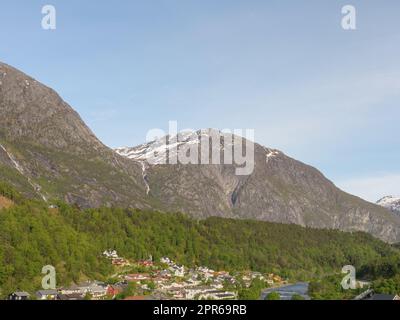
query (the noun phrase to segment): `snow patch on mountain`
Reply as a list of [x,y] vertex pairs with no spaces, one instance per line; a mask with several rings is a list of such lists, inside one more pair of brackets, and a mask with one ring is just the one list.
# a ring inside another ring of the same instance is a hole
[[[196,144],[200,145],[204,141],[208,141],[214,149],[214,141],[218,141],[218,147],[222,152],[227,148],[231,148],[236,144],[241,143],[243,138],[230,133],[222,132],[216,129],[207,129],[194,132],[182,132],[174,136],[168,136],[134,147],[121,147],[114,150],[122,156],[138,162],[146,162],[151,158],[151,165],[168,164],[170,159],[176,159],[177,154],[182,147],[186,148],[190,145]],[[281,152],[277,150],[268,148],[264,148],[267,163],[281,154]]]
[[266,148],[265,147],[266,153],[266,161],[267,163],[274,158],[280,155],[281,153],[280,151],[272,149]]
[[201,130],[196,132],[182,132],[172,136],[165,136],[156,140],[134,147],[125,147],[114,149],[117,153],[132,160],[141,162],[151,159],[151,165],[167,164],[169,159],[175,159],[179,150],[183,147],[187,147],[190,145],[200,145],[203,139],[211,139],[220,137],[224,137],[224,144],[219,139],[219,147],[223,150],[224,146],[232,145],[233,143],[232,135],[226,134],[214,129],[209,129],[205,130]]
[[400,215],[400,197],[390,196],[386,196],[381,199],[377,201],[377,204],[390,210]]

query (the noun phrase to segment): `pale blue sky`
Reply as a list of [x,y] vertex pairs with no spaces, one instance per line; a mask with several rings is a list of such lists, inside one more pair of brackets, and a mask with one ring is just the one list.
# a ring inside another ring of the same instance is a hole
[[[177,120],[180,128],[254,128],[257,142],[281,150],[297,159],[315,166],[344,189],[370,200],[389,194],[400,194],[400,137],[399,133],[400,63],[400,2],[396,0],[343,1],[327,0],[266,1],[244,0],[164,0],[152,1],[2,0],[0,4],[0,60],[18,68],[58,91],[64,99],[76,109],[100,139],[110,147],[144,143],[147,131],[153,128],[167,129],[169,120]],[[341,7],[350,3],[357,8],[357,31],[344,31],[341,27]],[[57,8],[57,31],[41,30],[41,7],[50,3]]]

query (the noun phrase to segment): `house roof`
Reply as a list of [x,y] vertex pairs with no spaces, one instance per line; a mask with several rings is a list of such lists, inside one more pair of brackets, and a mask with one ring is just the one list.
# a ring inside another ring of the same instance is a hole
[[40,290],[35,293],[38,295],[44,296],[49,295],[56,295],[59,293],[55,290]]
[[370,299],[371,300],[397,300],[399,297],[396,295],[384,294],[377,294],[373,295]]
[[68,287],[62,288],[62,290],[70,291],[73,290],[77,290],[81,289],[77,286],[79,285],[74,284]]
[[59,294],[58,297],[59,300],[83,300],[83,299],[82,295],[78,294]]
[[123,300],[132,300],[130,301],[135,300],[146,300],[148,299],[144,296],[129,296],[131,297],[127,297]]
[[30,296],[30,294],[26,292],[15,292],[12,294],[18,296],[22,297],[26,296]]
[[114,289],[124,290],[125,289],[128,287],[128,284],[116,284],[109,286]]

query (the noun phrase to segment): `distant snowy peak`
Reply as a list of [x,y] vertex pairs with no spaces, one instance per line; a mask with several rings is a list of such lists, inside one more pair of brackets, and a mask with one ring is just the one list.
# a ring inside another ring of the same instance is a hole
[[[212,150],[215,148],[222,152],[227,148],[231,148],[233,151],[234,146],[243,143],[243,141],[249,141],[244,138],[233,134],[220,131],[216,129],[205,129],[195,132],[182,132],[174,136],[166,136],[150,142],[134,147],[121,147],[114,150],[120,155],[135,161],[145,162],[151,159],[151,164],[156,165],[169,163],[169,159],[176,157],[177,153],[183,148],[187,149],[192,145],[199,145],[203,143],[208,143]],[[281,154],[281,152],[277,150],[264,147],[265,152],[266,162],[268,162],[274,158]],[[199,150],[202,150],[203,145],[201,145]]]
[[400,197],[388,196],[386,196],[381,199],[377,201],[377,204],[390,210],[396,213],[400,214]]

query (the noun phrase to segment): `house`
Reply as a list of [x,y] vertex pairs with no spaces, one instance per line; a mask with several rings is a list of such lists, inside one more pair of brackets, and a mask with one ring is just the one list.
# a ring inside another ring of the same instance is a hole
[[168,280],[168,278],[157,276],[155,277],[153,277],[152,280],[155,284],[160,285],[164,283]]
[[274,285],[274,281],[272,279],[268,279],[267,278],[266,283],[271,286]]
[[153,293],[150,297],[151,300],[159,300],[157,301],[164,300],[170,300],[170,298],[166,293],[162,292],[157,292],[157,291]]
[[101,282],[96,281],[92,282],[85,282],[81,283],[78,285],[74,285],[68,288],[63,288],[59,290],[62,295],[79,295],[83,297],[84,296],[88,294],[92,296],[93,299],[97,299],[105,297],[107,293],[108,286]]
[[77,293],[69,294],[60,294],[62,293],[58,294],[56,300],[64,300],[62,301],[69,300],[84,300],[84,299],[83,295]]
[[179,288],[181,289],[185,287],[185,284],[181,283],[174,283],[176,282],[168,284],[163,285],[163,289],[165,290],[169,290],[173,288]]
[[224,292],[220,293],[217,293],[216,296],[216,300],[233,300],[237,299],[237,294],[233,292]]
[[60,289],[60,293],[64,295],[78,294],[82,294],[80,287],[76,286],[78,285],[74,285],[68,288],[62,288]]
[[30,294],[26,292],[14,292],[8,296],[8,300],[29,300],[30,296]]
[[170,272],[167,270],[163,270],[159,272],[158,275],[158,276],[166,278],[170,278],[171,276]]
[[109,285],[107,289],[107,295],[113,297],[114,297],[119,294],[123,292],[128,286],[128,284],[126,284],[120,283],[122,284]]
[[168,257],[164,257],[160,259],[160,262],[166,264],[170,265],[169,264],[172,262]]
[[400,300],[400,297],[397,295],[381,294],[375,294],[370,298],[367,300],[378,300],[376,301],[385,300]]
[[251,272],[251,274],[250,275],[253,280],[255,279],[264,280],[265,280],[265,277],[259,272]]
[[128,266],[131,264],[128,261],[122,258],[112,258],[112,264],[115,266]]
[[371,286],[371,282],[367,281],[363,281],[359,280],[361,281],[357,281],[357,287],[362,289],[365,288],[369,288]]
[[184,266],[180,266],[174,265],[169,268],[169,269],[174,276],[177,277],[184,277],[185,275],[185,270]]
[[193,286],[189,287],[185,287],[185,298],[191,300],[193,300],[196,296],[200,295],[207,294],[207,293],[215,290],[213,287],[209,286]]
[[79,292],[80,294],[84,295],[88,294],[92,296],[93,299],[98,299],[103,297],[107,295],[107,288],[108,286],[103,283],[94,281],[96,282],[86,282],[79,285],[78,284]]
[[131,296],[127,297],[123,300],[128,301],[140,301],[147,300],[149,299],[145,296]]
[[127,281],[134,282],[146,281],[151,280],[151,276],[149,274],[145,273],[141,274],[130,274],[125,276],[125,278]]
[[149,260],[141,260],[140,262],[139,260],[137,264],[144,267],[150,267],[154,266],[154,265],[153,261]]
[[251,283],[252,283],[252,279],[250,275],[246,274],[242,276],[243,284],[244,282],[245,287],[248,287],[246,288],[250,287]]
[[211,299],[216,300],[234,299],[238,298],[235,292],[231,292],[220,290],[216,290],[215,286],[192,286],[188,287],[185,287],[185,299],[194,300],[192,299],[209,300]]
[[199,267],[198,269],[197,267],[197,272],[200,274],[207,280],[214,277],[215,271],[211,269],[209,269],[206,267]]
[[217,277],[224,277],[229,276],[229,272],[225,271],[217,271],[219,272],[214,272],[214,276]]
[[217,277],[217,281],[222,282],[220,283],[224,282],[227,282],[233,284],[237,283],[236,282],[236,279],[232,276],[228,274],[229,275],[220,275]]
[[168,293],[172,295],[175,299],[185,299],[185,290],[183,288],[179,287],[173,287],[168,289]]
[[190,285],[195,286],[200,285],[201,283],[201,281],[199,280],[197,280],[197,278],[193,276],[194,277],[189,278],[187,281]]
[[210,291],[200,294],[199,297],[200,300],[211,300],[209,299],[216,300],[235,300],[237,297],[236,293],[232,292],[216,290],[212,291]]
[[215,282],[211,285],[211,286],[216,289],[223,289],[223,287],[224,287],[222,283],[220,283],[217,281]]
[[282,278],[278,275],[274,275],[272,279],[274,280],[274,282],[280,283],[284,282]]
[[119,258],[119,257],[116,250],[106,250],[108,251],[104,251],[103,254],[106,258],[112,259],[115,258]]
[[56,300],[58,293],[56,290],[40,290],[36,292],[36,295],[37,299],[42,300]]
[[90,289],[88,293],[92,296],[93,299],[99,299],[104,298],[107,294],[107,286],[97,285],[93,285]]

